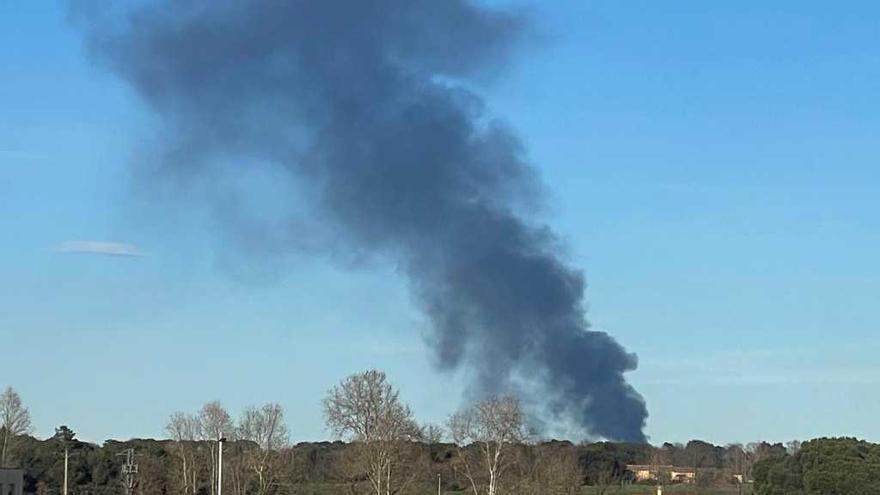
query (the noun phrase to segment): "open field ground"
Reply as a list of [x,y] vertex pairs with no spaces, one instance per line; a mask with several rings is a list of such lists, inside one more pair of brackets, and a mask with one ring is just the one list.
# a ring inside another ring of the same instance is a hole
[[[744,495],[751,495],[751,486],[744,486],[742,492],[739,491],[738,487],[726,487],[720,488],[714,487],[696,487],[684,485],[672,485],[663,487],[663,495],[739,495],[741,492]],[[598,487],[583,487],[582,495],[656,495],[656,487],[640,485],[629,485],[620,487],[613,487],[606,489],[603,493]]]
[[[741,495],[737,487],[726,487],[718,488],[685,486],[687,485],[671,485],[663,488],[663,495]],[[616,486],[603,489],[588,486],[583,488],[582,495],[656,495],[656,487],[641,485],[628,485],[626,486]],[[293,492],[299,495],[342,495],[350,493],[348,485],[339,485],[328,484],[322,485],[303,486]],[[426,487],[422,490],[412,490],[407,492],[408,495],[436,495],[436,487]],[[470,491],[444,491],[442,495],[468,495]],[[749,486],[744,486],[741,494],[746,495],[751,495],[751,490]]]

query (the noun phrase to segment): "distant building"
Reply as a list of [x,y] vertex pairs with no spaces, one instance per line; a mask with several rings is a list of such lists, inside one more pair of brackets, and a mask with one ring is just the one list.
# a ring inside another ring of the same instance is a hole
[[643,481],[657,479],[659,474],[664,470],[668,470],[672,468],[672,466],[653,465],[627,465],[627,471],[631,472],[636,481]]
[[0,495],[22,495],[23,485],[23,471],[19,469],[0,469]]
[[686,483],[691,483],[695,481],[695,473],[694,469],[690,468],[673,467],[670,473],[670,478],[673,482]]
[[691,483],[695,481],[695,472],[693,468],[678,467],[670,465],[627,465],[627,471],[631,472],[635,481],[661,480],[661,479],[679,483]]

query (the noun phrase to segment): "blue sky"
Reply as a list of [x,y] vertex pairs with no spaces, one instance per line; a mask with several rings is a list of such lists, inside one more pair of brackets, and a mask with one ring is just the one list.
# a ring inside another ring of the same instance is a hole
[[[834,6],[820,1],[581,1],[528,2],[540,38],[503,77],[481,89],[492,114],[508,121],[522,137],[551,194],[545,217],[565,239],[570,258],[586,271],[590,320],[640,356],[640,368],[628,377],[647,399],[651,416],[646,430],[654,443],[700,438],[719,443],[849,434],[880,441],[878,309],[880,305],[880,195],[878,83],[880,79],[880,4],[856,1]],[[422,342],[429,323],[413,306],[402,279],[381,261],[347,268],[324,258],[295,255],[281,267],[244,262],[228,254],[203,211],[187,211],[161,222],[141,211],[127,180],[128,166],[157,123],[123,85],[88,62],[76,32],[66,23],[64,3],[0,1],[0,159],[0,335],[4,354],[0,384],[16,387],[32,410],[37,435],[65,422],[89,440],[160,435],[167,415],[219,398],[234,412],[249,404],[275,400],[285,406],[295,441],[326,438],[318,403],[328,387],[347,374],[372,366],[386,370],[421,419],[440,422],[458,405],[466,376],[435,373]],[[144,257],[110,257],[56,252],[58,244],[71,240],[115,241],[136,245]]]

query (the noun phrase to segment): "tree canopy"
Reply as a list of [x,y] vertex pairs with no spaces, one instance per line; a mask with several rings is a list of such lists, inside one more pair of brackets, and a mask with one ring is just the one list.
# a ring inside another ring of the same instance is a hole
[[852,438],[822,438],[803,443],[790,453],[773,456],[758,462],[754,468],[755,487],[757,495],[880,495],[880,445],[870,443]]

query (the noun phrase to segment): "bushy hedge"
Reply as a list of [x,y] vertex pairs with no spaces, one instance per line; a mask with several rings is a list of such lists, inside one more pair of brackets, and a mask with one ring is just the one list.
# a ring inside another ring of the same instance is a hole
[[880,495],[880,445],[870,443],[852,438],[823,438],[804,443],[798,452],[788,455],[769,458],[759,462],[754,466],[755,490],[757,495]]

